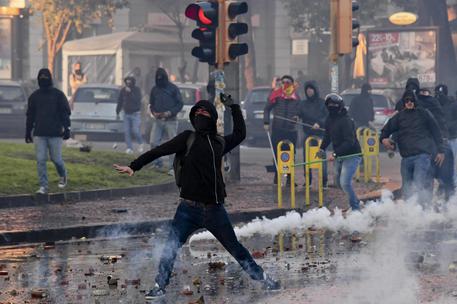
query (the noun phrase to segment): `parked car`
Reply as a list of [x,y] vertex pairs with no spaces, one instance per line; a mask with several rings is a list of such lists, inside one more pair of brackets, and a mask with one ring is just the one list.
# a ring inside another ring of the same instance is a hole
[[241,102],[243,111],[245,115],[247,131],[246,143],[249,145],[260,145],[264,146],[268,143],[268,139],[265,132],[263,128],[264,109],[272,89],[268,86],[258,86],[249,91],[244,101]]
[[[395,105],[392,99],[382,90],[373,89],[371,94],[373,101],[374,106],[375,116],[374,124],[377,130],[381,130],[384,125],[389,118],[394,114],[395,110]],[[360,95],[360,89],[349,89],[342,92],[341,95],[347,108],[349,108],[352,101],[356,96]]]
[[116,85],[106,84],[86,84],[79,87],[74,96],[73,109],[71,117],[72,127],[72,132],[78,138],[85,140],[91,139],[94,140],[119,140],[123,138],[123,120],[117,119],[116,114],[116,108],[121,87]]
[[3,138],[16,138],[18,137],[23,138],[25,135],[26,113],[27,107],[27,101],[28,99],[24,87],[18,82],[14,81],[0,80],[0,136]]
[[192,129],[192,126],[190,122],[189,117],[190,111],[193,105],[202,99],[207,99],[206,83],[175,83],[179,89],[183,100],[184,105],[182,110],[178,113],[177,117],[179,121],[178,128],[178,133],[183,131],[187,129]]

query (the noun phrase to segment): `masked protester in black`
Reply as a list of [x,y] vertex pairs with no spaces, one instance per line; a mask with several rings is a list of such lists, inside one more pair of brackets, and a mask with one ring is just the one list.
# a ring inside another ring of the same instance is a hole
[[448,89],[446,85],[440,84],[435,89],[435,96],[438,100],[442,108],[443,116],[446,124],[448,141],[445,145],[445,160],[442,166],[435,166],[435,178],[438,178],[439,184],[438,193],[444,193],[446,202],[454,193],[455,185],[455,154],[454,152],[457,148],[457,103],[451,100],[448,96]]
[[66,140],[70,138],[70,118],[71,112],[69,104],[65,94],[53,86],[52,75],[48,69],[41,69],[38,74],[37,80],[40,88],[33,93],[29,98],[28,102],[25,139],[26,143],[31,143],[35,141],[38,173],[40,187],[36,193],[45,194],[48,190],[48,181],[46,163],[49,154],[51,159],[55,166],[60,177],[58,185],[59,188],[64,188],[67,183],[67,174],[62,157],[62,139]]
[[[280,283],[269,278],[261,267],[257,265],[250,254],[238,241],[224,206],[224,201],[226,196],[225,187],[221,170],[222,157],[242,142],[246,135],[246,129],[240,106],[233,103],[231,99],[223,95],[221,98],[226,107],[231,110],[233,118],[233,133],[223,137],[223,144],[218,138],[216,127],[217,117],[217,112],[213,104],[207,101],[199,101],[191,110],[189,118],[195,129],[194,139],[182,167],[180,182],[180,203],[172,223],[170,232],[159,265],[159,272],[155,279],[156,283],[155,287],[146,295],[146,299],[152,299],[163,295],[170,278],[178,250],[187,240],[192,233],[201,228],[206,228],[213,234],[239,263],[252,279],[262,281],[266,289],[278,289]],[[144,166],[160,156],[186,152],[188,139],[192,132],[188,130],[179,134],[169,141],[145,153],[131,163],[128,167],[115,165],[116,169],[121,173],[132,175]]]
[[349,114],[354,120],[356,128],[363,127],[370,127],[371,123],[373,122],[375,117],[373,101],[371,95],[371,86],[367,83],[362,86],[361,90],[361,94],[355,97],[351,103],[349,110]]

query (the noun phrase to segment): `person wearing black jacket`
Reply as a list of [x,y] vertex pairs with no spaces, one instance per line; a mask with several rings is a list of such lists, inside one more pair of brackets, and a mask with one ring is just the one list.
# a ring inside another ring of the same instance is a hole
[[351,103],[349,109],[349,115],[353,118],[355,123],[356,129],[360,127],[368,127],[371,125],[375,118],[373,101],[371,97],[371,87],[368,83],[362,84],[361,94],[355,97]]
[[456,146],[457,138],[457,103],[448,97],[448,90],[447,85],[441,84],[435,87],[435,96],[438,100],[442,108],[442,110],[447,129],[447,135],[448,141],[446,146],[445,144],[445,160],[443,165],[439,167],[436,167],[435,176],[438,178],[440,186],[438,190],[439,193],[444,192],[446,202],[454,193],[455,185],[455,155],[454,151]]
[[336,182],[348,196],[350,207],[354,210],[360,210],[360,203],[352,187],[352,179],[361,161],[361,148],[356,136],[356,131],[354,122],[347,113],[342,97],[336,94],[330,94],[326,96],[325,104],[328,110],[329,115],[325,123],[325,133],[318,154],[320,158],[325,158],[325,151],[330,144],[333,144],[334,153],[327,159],[331,161],[335,160]]
[[[177,114],[182,110],[184,104],[182,98],[179,88],[169,81],[167,72],[162,68],[157,68],[155,79],[155,84],[150,93],[149,107],[151,115],[153,119],[150,138],[150,144],[152,149],[160,145],[165,139],[168,140],[176,136],[178,128]],[[168,167],[170,176],[172,173],[172,160],[170,156]],[[162,167],[162,162],[160,158],[153,163],[157,167]]]
[[[177,210],[171,226],[171,230],[159,264],[159,272],[155,279],[156,285],[146,296],[147,300],[163,295],[170,278],[178,249],[185,243],[190,235],[198,229],[206,228],[213,234],[239,263],[244,270],[255,280],[263,281],[265,289],[279,289],[279,283],[270,278],[254,260],[248,251],[238,241],[224,206],[226,194],[221,168],[222,156],[229,152],[243,141],[246,135],[246,129],[240,106],[233,103],[231,98],[222,94],[221,98],[225,106],[231,110],[233,118],[233,133],[224,137],[224,144],[218,139],[216,124],[218,115],[214,105],[207,101],[199,101],[191,110],[189,118],[195,129],[195,138],[184,161],[182,168],[180,182],[180,204]],[[146,165],[161,156],[187,152],[188,139],[192,131],[186,130],[167,142],[145,153],[135,160],[128,166],[113,165],[118,172],[132,175]]]
[[[304,142],[310,137],[322,138],[324,134],[323,126],[328,115],[327,109],[325,105],[325,101],[320,97],[319,87],[315,81],[309,81],[304,84],[304,90],[306,98],[303,100],[300,115],[302,122],[308,125],[303,127],[304,135]],[[327,187],[327,181],[328,177],[327,170],[327,163],[323,162],[323,182],[324,188]],[[309,169],[310,183],[312,183],[312,170]],[[306,151],[307,150],[303,149],[304,155],[304,161],[307,162]]]
[[394,148],[389,137],[396,132],[396,139],[402,160],[401,165],[402,187],[402,191],[404,198],[408,198],[417,192],[421,203],[430,203],[432,192],[428,185],[432,182],[430,173],[432,166],[432,158],[438,166],[442,165],[444,159],[443,148],[443,142],[439,126],[432,114],[426,109],[417,106],[416,96],[413,91],[407,90],[402,97],[403,103],[403,109],[392,117],[382,129],[380,139],[386,148],[390,150]]
[[70,119],[71,112],[69,104],[65,94],[53,86],[52,75],[48,69],[41,69],[38,74],[38,80],[39,88],[29,97],[26,115],[26,128],[25,143],[35,143],[36,150],[37,166],[40,187],[36,193],[45,195],[48,191],[48,180],[46,164],[49,152],[50,157],[56,168],[59,177],[58,188],[64,188],[67,184],[67,173],[64,162],[62,158],[62,139],[66,140],[70,138],[70,128],[71,124]]
[[140,130],[141,120],[141,104],[142,96],[140,88],[136,86],[136,82],[135,78],[129,76],[124,79],[125,87],[122,88],[120,92],[116,109],[116,113],[118,120],[121,111],[124,111],[124,134],[127,147],[126,153],[129,154],[133,153],[132,134],[134,135],[139,145],[138,152],[143,153],[143,141]]

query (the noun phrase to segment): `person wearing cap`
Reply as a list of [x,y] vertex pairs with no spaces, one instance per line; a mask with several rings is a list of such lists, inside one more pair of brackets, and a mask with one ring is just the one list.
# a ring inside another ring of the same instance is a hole
[[347,194],[350,206],[352,210],[360,210],[360,202],[353,189],[352,183],[352,179],[361,161],[361,148],[356,136],[356,131],[354,121],[349,116],[345,107],[344,102],[342,97],[336,94],[328,94],[325,99],[325,104],[329,113],[325,123],[325,130],[324,137],[317,156],[323,159],[325,158],[325,151],[332,142],[334,151],[327,159],[330,161],[335,161],[335,169],[336,175],[335,179],[339,187]]
[[[279,283],[268,276],[254,260],[248,250],[238,241],[224,206],[226,194],[221,165],[223,155],[229,152],[241,143],[246,135],[246,128],[240,106],[233,103],[232,97],[221,94],[221,99],[226,108],[230,109],[233,117],[233,133],[222,137],[217,134],[217,120],[218,116],[215,106],[207,100],[202,100],[192,107],[189,117],[195,131],[187,130],[159,146],[145,153],[126,166],[113,165],[118,172],[131,176],[149,163],[161,156],[175,154],[186,154],[182,167],[180,178],[180,203],[174,217],[165,247],[158,267],[159,271],[155,279],[156,284],[150,292],[146,294],[146,299],[150,300],[164,295],[171,276],[178,249],[184,245],[190,235],[199,229],[206,228],[214,235],[249,275],[253,279],[263,282],[265,289],[279,289]],[[188,147],[189,136],[194,135],[192,145]]]
[[392,151],[393,147],[389,137],[396,132],[396,139],[401,157],[402,194],[405,199],[410,198],[414,193],[418,194],[419,203],[425,208],[431,200],[432,192],[428,186],[433,180],[430,174],[432,167],[432,163],[436,163],[440,167],[444,161],[443,147],[443,141],[440,129],[436,121],[431,112],[421,107],[418,107],[415,93],[411,90],[407,90],[401,99],[403,103],[402,110],[393,116],[382,129],[380,139],[381,143],[388,149]]
[[[264,109],[264,128],[267,133],[271,131],[271,135],[274,152],[276,158],[277,150],[277,146],[280,141],[288,140],[296,146],[297,136],[297,124],[293,121],[298,121],[301,111],[301,106],[300,99],[296,91],[296,85],[292,76],[284,75],[281,79],[281,87],[273,90]],[[270,126],[270,114],[273,110],[273,120],[271,128]],[[278,179],[276,171],[274,179],[274,183],[276,184]],[[288,175],[287,183],[290,183],[290,175]]]

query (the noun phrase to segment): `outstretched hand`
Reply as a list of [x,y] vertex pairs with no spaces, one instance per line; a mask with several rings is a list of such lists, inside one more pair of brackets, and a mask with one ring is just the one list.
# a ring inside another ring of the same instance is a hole
[[231,95],[227,95],[223,93],[220,93],[220,99],[224,106],[228,107],[234,104],[234,102]]
[[122,166],[115,164],[113,164],[113,167],[121,174],[129,174],[127,175],[132,176],[134,175],[134,171],[129,167],[127,166]]

